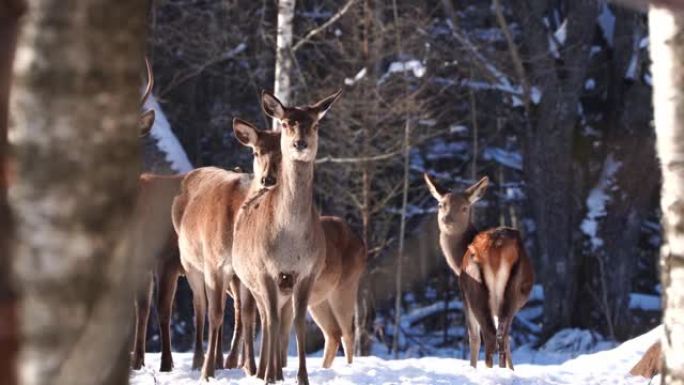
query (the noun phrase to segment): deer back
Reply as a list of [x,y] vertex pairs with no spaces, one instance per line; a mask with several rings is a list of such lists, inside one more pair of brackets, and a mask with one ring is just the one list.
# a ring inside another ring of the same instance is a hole
[[180,244],[190,252],[184,254],[184,263],[195,265],[202,270],[205,263],[216,267],[225,261],[219,260],[230,254],[233,237],[233,224],[238,211],[246,196],[250,182],[249,175],[225,170],[213,167],[203,167],[188,173],[183,181],[180,194],[175,198],[173,206],[173,222],[179,237]]

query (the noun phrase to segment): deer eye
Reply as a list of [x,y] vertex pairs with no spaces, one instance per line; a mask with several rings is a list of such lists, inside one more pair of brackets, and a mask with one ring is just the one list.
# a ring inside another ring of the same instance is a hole
[[463,206],[462,208],[462,212],[467,212],[468,208],[467,206]]
[[439,203],[438,206],[438,207],[440,210],[444,208],[444,204],[443,203]]
[[258,152],[254,151],[253,154],[254,157],[258,157],[260,154]]

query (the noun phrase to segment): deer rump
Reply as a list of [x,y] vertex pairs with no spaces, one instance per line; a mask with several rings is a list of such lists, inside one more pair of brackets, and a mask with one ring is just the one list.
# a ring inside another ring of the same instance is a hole
[[[508,228],[496,228],[479,233],[468,246],[462,261],[462,272],[459,278],[459,285],[463,295],[466,311],[471,312],[474,319],[478,323],[487,344],[487,335],[497,334],[499,338],[502,332],[507,334],[513,316],[526,302],[533,285],[533,272],[531,264],[525,250],[519,233],[516,229]],[[500,327],[500,322],[505,322],[504,329],[497,332]]]

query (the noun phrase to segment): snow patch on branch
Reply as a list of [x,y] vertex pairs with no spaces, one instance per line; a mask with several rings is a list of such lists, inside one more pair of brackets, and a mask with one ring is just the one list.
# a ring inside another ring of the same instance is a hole
[[596,250],[604,243],[598,234],[599,220],[607,215],[606,206],[611,199],[608,192],[614,188],[615,179],[615,173],[619,170],[621,163],[615,159],[612,153],[606,157],[598,184],[592,189],[586,201],[587,207],[587,214],[580,226],[583,233],[587,235],[590,239],[592,250]]

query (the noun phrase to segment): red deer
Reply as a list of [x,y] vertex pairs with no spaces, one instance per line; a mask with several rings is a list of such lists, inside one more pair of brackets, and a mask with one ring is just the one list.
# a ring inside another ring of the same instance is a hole
[[[331,366],[340,345],[342,342],[347,363],[352,363],[354,347],[354,338],[353,319],[359,283],[366,266],[366,247],[362,240],[356,235],[342,218],[331,216],[322,216],[320,219],[322,224],[326,242],[325,266],[318,278],[314,281],[309,302],[309,310],[314,320],[322,331],[325,339],[322,367],[327,368]],[[248,307],[251,302],[244,301],[243,320],[250,323],[244,332],[246,347],[246,354],[253,354],[252,342],[253,338],[254,307]],[[283,351],[282,365],[285,365],[289,333],[289,324],[283,322],[280,329],[281,339],[281,347]]]
[[[296,333],[299,364],[297,379],[299,384],[308,384],[305,351],[305,316],[313,284],[325,266],[326,242],[318,212],[313,203],[313,187],[314,163],[318,146],[318,123],[340,95],[340,91],[312,105],[301,107],[286,107],[274,96],[266,91],[262,95],[262,106],[265,113],[276,120],[282,128],[280,143],[282,158],[277,186],[256,199],[254,204],[243,206],[240,210],[235,224],[233,250],[233,266],[241,282],[253,293],[262,321],[262,349],[259,365],[258,376],[269,382],[282,380],[283,350],[281,346],[281,330],[287,330],[293,313]],[[255,180],[250,188],[249,196],[256,195],[261,188]]]
[[427,173],[423,175],[431,193],[439,203],[438,214],[438,222],[440,230],[440,244],[448,264],[457,275],[465,309],[469,338],[471,366],[476,367],[482,337],[485,347],[485,362],[488,367],[493,366],[493,354],[495,350],[499,352],[499,366],[513,368],[508,336],[513,317],[526,302],[533,285],[534,274],[531,262],[525,250],[519,233],[516,229],[501,227],[479,232],[472,223],[471,212],[472,205],[482,197],[488,185],[488,178],[484,177],[474,185],[462,192],[449,192],[437,184]]
[[[276,186],[277,168],[280,164],[279,133],[260,131],[247,122],[235,119],[233,123],[236,139],[254,149],[254,179],[248,175],[211,167],[199,168],[187,174],[182,183],[180,194],[174,200],[172,213],[174,226],[178,234],[182,265],[193,293],[193,303],[195,310],[196,335],[193,368],[202,367],[201,378],[205,379],[214,375],[216,366],[220,366],[222,353],[219,349],[226,291],[234,298],[236,325],[240,325],[241,309],[240,282],[233,272],[233,257],[232,250],[234,221],[240,207],[244,203],[250,184],[266,191]],[[235,367],[237,363],[237,348],[241,328],[235,327],[231,351],[226,362],[227,368]],[[208,306],[209,338],[207,357],[203,359],[202,340],[205,314]]]
[[[131,365],[133,369],[140,369],[144,364],[144,358],[146,343],[146,334],[150,311],[150,306],[155,284],[157,288],[157,311],[162,344],[162,349],[160,371],[170,371],[173,366],[171,351],[170,324],[173,303],[178,277],[183,273],[180,263],[175,232],[170,221],[171,208],[174,196],[178,193],[183,175],[166,176],[144,173],[139,176],[139,191],[136,209],[136,213],[143,222],[143,227],[151,231],[155,230],[161,232],[161,239],[167,239],[162,248],[158,249],[154,264],[149,274],[150,276],[145,287],[141,289],[135,299],[136,315],[136,323],[132,358]],[[144,136],[148,134],[154,122],[155,115],[153,110],[148,110],[140,114],[138,125],[139,135]],[[149,61],[145,59],[147,74],[147,85],[140,102],[141,107],[152,92],[154,80]]]

